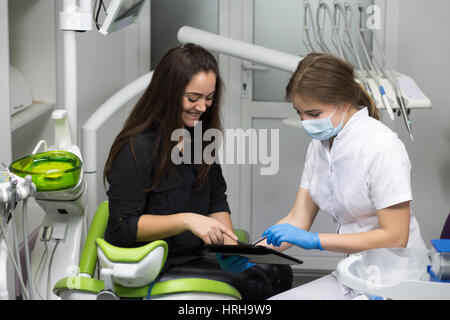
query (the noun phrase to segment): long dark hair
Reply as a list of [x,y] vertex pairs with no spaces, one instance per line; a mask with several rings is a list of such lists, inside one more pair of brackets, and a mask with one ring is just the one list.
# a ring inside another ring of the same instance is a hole
[[[122,148],[129,142],[133,156],[136,161],[133,140],[136,135],[152,128],[156,128],[153,163],[155,164],[155,174],[152,184],[146,191],[154,190],[169,171],[176,174],[171,158],[171,151],[178,142],[170,140],[173,131],[184,126],[182,118],[182,103],[185,89],[193,77],[200,72],[213,72],[216,77],[216,83],[214,97],[211,106],[199,117],[202,122],[202,133],[211,128],[221,130],[220,117],[220,108],[223,83],[220,76],[217,62],[210,52],[199,46],[192,44],[185,45],[172,48],[163,56],[156,66],[150,84],[131,112],[122,129],[114,140],[104,168],[103,176],[104,182],[112,166],[114,160]],[[205,183],[210,165],[203,162],[195,165],[197,175],[195,187],[199,188]]]
[[307,97],[319,102],[333,104],[346,103],[350,103],[354,106],[366,106],[369,112],[369,116],[379,120],[379,112],[375,105],[374,101],[364,88],[355,80],[354,73],[354,69],[352,65],[332,55],[317,53],[310,53],[301,61],[300,61],[296,70],[293,74],[286,88],[286,97],[289,99],[296,94]]

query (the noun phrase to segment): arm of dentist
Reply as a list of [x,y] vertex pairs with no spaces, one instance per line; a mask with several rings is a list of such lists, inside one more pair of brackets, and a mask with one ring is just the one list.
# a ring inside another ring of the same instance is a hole
[[410,202],[406,201],[377,211],[379,228],[371,231],[349,234],[331,234],[323,233],[319,234],[320,241],[322,246],[325,250],[349,254],[377,248],[398,247],[406,247],[409,238],[410,218]]
[[[293,207],[287,216],[281,220],[275,225],[267,229],[263,234],[269,236],[263,245],[271,244],[274,249],[282,251],[294,244],[305,249],[318,249],[350,254],[370,249],[392,247],[406,247],[409,235],[410,213],[410,201],[397,204],[377,211],[379,228],[374,230],[359,233],[345,234],[317,233],[312,233],[308,231],[311,226],[314,219],[306,219],[312,217],[311,212],[309,216],[305,210],[308,206],[312,208],[315,207],[309,203],[311,199],[308,192],[300,189]],[[297,206],[297,210],[293,209]],[[299,210],[303,207],[303,211]]]
[[[317,214],[320,208],[315,204],[310,195],[308,189],[299,188],[296,198],[293,205],[291,209],[286,216],[264,232],[263,235],[267,235],[266,232],[271,228],[275,227],[280,228],[284,225],[290,225],[301,230],[309,230],[314,221]],[[272,238],[269,234],[267,239],[259,243],[258,245],[266,246],[279,251],[283,251],[291,247],[293,243],[287,242],[279,243],[279,246],[273,245],[271,241]]]

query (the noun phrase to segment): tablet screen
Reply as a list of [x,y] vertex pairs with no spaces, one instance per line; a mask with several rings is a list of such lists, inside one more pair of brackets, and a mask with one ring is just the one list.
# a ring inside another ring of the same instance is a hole
[[203,250],[204,254],[209,257],[213,254],[217,253],[221,253],[224,255],[239,255],[247,257],[251,263],[276,264],[288,264],[292,265],[297,264],[301,264],[304,262],[296,258],[267,247],[263,246],[253,246],[249,244],[242,244],[237,245],[204,245]]

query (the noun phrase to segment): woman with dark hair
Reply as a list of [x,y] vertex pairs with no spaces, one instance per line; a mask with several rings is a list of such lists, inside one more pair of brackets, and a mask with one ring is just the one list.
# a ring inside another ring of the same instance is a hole
[[[217,256],[218,264],[202,260],[198,250],[205,244],[237,244],[237,238],[234,233],[226,193],[226,184],[219,164],[203,161],[204,142],[200,142],[201,146],[196,146],[198,139],[187,139],[199,130],[201,134],[210,129],[220,130],[220,105],[223,86],[216,60],[210,52],[191,43],[169,50],[157,64],[150,84],[132,111],[112,145],[104,170],[104,177],[109,183],[108,195],[110,215],[104,240],[121,247],[135,247],[159,239],[165,240],[169,247],[168,257],[159,281],[182,277],[197,277],[221,280],[233,285],[245,299],[263,299],[290,288],[292,277],[290,267],[278,266],[255,265],[248,263],[248,258],[237,256],[227,257]],[[172,142],[173,132],[184,128],[189,134]],[[189,154],[191,159],[183,157],[183,162],[176,164],[172,159],[174,151],[180,155]],[[193,158],[198,149],[201,153],[200,160]]]
[[[417,221],[411,210],[410,162],[405,147],[396,134],[379,120],[379,113],[372,99],[359,83],[355,81],[353,66],[331,55],[311,53],[299,63],[286,88],[286,95],[299,115],[306,134],[313,138],[307,150],[305,165],[296,199],[290,212],[281,220],[263,233],[267,238],[265,245],[271,245],[278,250],[284,250],[293,245],[306,249],[317,249],[349,254],[369,249],[393,247],[408,247],[425,248]],[[278,299],[349,299],[364,296],[341,285],[334,273],[272,297]],[[309,232],[319,209],[331,215],[337,226],[337,234]]]

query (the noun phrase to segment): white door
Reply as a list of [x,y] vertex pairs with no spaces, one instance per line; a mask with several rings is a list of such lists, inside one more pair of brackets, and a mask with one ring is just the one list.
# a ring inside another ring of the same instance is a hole
[[[225,128],[242,128],[244,131],[252,127],[258,134],[260,129],[267,129],[267,148],[273,162],[278,160],[279,164],[277,172],[271,175],[261,175],[261,169],[268,166],[259,157],[256,164],[224,165],[224,170],[229,188],[228,193],[231,205],[234,224],[249,231],[251,240],[259,238],[262,232],[287,214],[293,204],[299,185],[307,147],[311,140],[302,130],[298,122],[293,121],[297,116],[291,104],[285,100],[285,88],[290,77],[289,73],[221,55],[220,61],[227,89],[226,103],[224,108]],[[299,0],[285,0],[281,1],[265,0],[247,0],[243,1],[221,0],[219,34],[251,43],[305,57],[308,52],[303,43],[303,29],[304,2]],[[312,269],[333,270],[343,255],[329,252],[309,251],[298,248],[290,248],[287,253],[298,257],[304,261],[301,269]],[[336,228],[332,218],[325,213],[320,211],[310,231],[317,232],[334,233]],[[319,1],[309,1],[314,18]],[[330,39],[331,31],[325,29],[325,40]],[[358,1],[364,6],[370,5],[374,1]],[[271,144],[271,138],[275,138],[278,133],[277,145]],[[349,1],[352,7],[356,10],[357,1]],[[326,2],[332,9],[334,1],[327,0]],[[291,125],[286,124],[287,117],[291,119]],[[257,139],[261,139],[261,135],[257,134]]]

